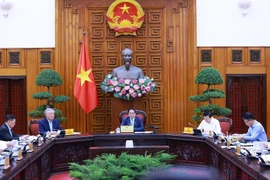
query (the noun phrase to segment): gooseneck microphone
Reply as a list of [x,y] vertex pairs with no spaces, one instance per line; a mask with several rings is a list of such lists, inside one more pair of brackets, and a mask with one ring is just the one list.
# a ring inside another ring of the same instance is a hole
[[197,126],[194,125],[190,123],[188,123],[189,125],[197,129]]
[[151,129],[159,129],[159,127],[157,126],[149,125],[147,126]]

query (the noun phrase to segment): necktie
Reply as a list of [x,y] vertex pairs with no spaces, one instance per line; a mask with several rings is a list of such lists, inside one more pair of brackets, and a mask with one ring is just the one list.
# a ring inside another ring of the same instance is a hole
[[131,119],[131,125],[134,126],[134,119]]
[[13,137],[11,129],[9,129],[9,130],[11,137]]

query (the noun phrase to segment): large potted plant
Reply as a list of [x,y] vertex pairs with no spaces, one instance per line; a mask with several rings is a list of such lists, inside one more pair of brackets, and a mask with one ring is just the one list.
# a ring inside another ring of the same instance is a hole
[[34,119],[39,119],[44,117],[44,112],[46,108],[54,108],[55,110],[55,118],[57,118],[59,122],[60,121],[64,121],[67,119],[66,118],[62,116],[62,111],[56,108],[55,109],[55,104],[60,103],[66,102],[66,101],[70,100],[70,97],[65,95],[61,95],[55,96],[49,91],[51,91],[51,87],[61,86],[63,82],[61,77],[55,70],[47,69],[48,70],[44,70],[38,74],[38,75],[35,82],[36,86],[43,86],[47,88],[47,91],[42,92],[38,92],[32,95],[33,99],[36,99],[45,100],[45,104],[44,104],[40,106],[36,107],[36,109],[28,113],[29,116]]
[[195,122],[198,122],[203,119],[202,114],[207,108],[213,112],[213,115],[222,116],[228,116],[232,113],[231,109],[227,108],[224,108],[213,104],[213,100],[215,99],[224,98],[226,97],[225,92],[222,90],[212,88],[212,86],[216,85],[223,84],[223,79],[218,70],[212,67],[206,67],[208,68],[203,68],[197,75],[195,81],[196,85],[197,84],[207,85],[207,87],[202,93],[202,95],[197,95],[191,96],[190,95],[189,100],[197,102],[206,102],[207,104],[199,106],[198,107],[194,109],[195,115],[191,116]]
[[69,163],[71,164],[70,169],[70,176],[76,179],[81,180],[88,179],[105,180],[109,179],[112,180],[116,180],[123,179],[121,180],[136,179],[140,179],[145,176],[152,171],[162,170],[167,167],[172,166],[169,164],[177,155],[168,154],[161,151],[153,155],[133,155],[123,152],[119,157],[114,154],[103,154],[99,156],[92,160],[85,160],[85,164],[82,165],[74,163]]

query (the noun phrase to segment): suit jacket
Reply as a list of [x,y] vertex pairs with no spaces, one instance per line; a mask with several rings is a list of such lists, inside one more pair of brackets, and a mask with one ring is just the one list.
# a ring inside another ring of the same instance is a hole
[[[136,116],[135,115],[134,125],[134,129],[135,133],[137,131],[144,131],[144,125],[142,119]],[[128,116],[126,119],[125,117],[122,121],[121,125],[131,125],[130,119]]]
[[[44,135],[46,132],[51,131],[49,125],[48,121],[45,117],[44,119],[39,121],[39,129],[40,135]],[[62,130],[62,129],[59,124],[58,120],[54,119],[53,118],[52,125],[53,131]]]
[[0,140],[6,141],[19,140],[20,135],[14,134],[12,130],[11,128],[12,136],[11,135],[9,131],[9,130],[8,126],[4,123],[0,128]]

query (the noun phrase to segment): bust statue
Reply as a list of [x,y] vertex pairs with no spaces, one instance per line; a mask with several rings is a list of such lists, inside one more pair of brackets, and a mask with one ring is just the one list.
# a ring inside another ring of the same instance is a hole
[[124,65],[121,66],[114,69],[112,73],[113,77],[127,79],[138,79],[142,77],[144,77],[144,75],[141,68],[139,68],[135,66],[131,65],[131,62],[133,58],[133,51],[127,48],[122,51],[122,60],[124,61]]

